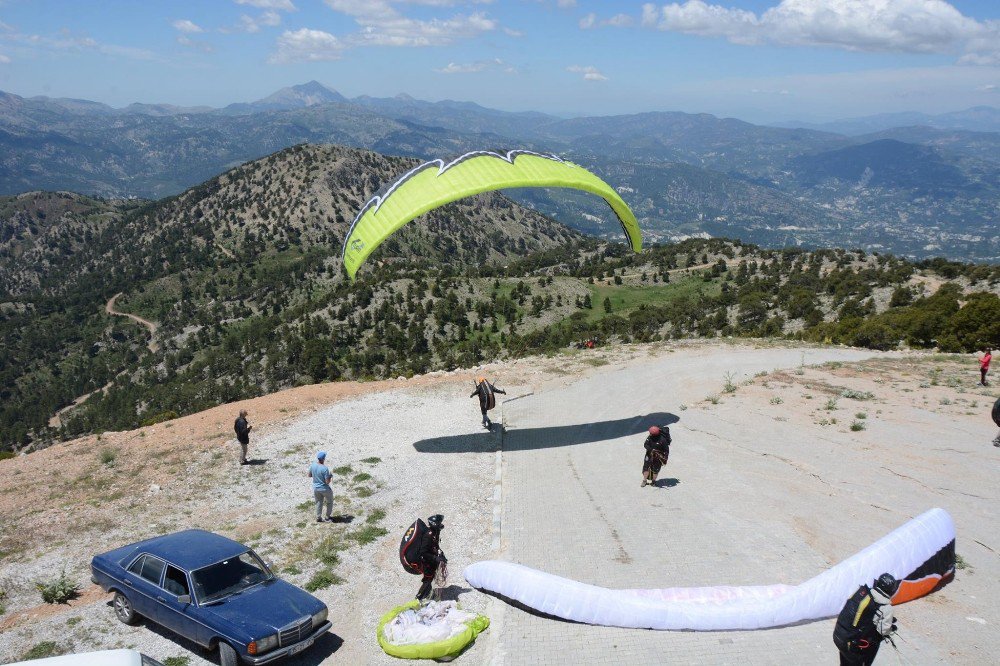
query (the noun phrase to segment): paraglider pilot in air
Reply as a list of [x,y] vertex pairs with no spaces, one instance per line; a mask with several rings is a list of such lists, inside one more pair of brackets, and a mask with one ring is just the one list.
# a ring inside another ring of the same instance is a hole
[[648,431],[648,435],[644,443],[645,454],[642,472],[643,479],[640,486],[654,485],[662,465],[666,464],[669,456],[669,446],[672,442],[668,426],[651,426]]
[[483,419],[482,423],[485,428],[489,429],[492,425],[487,412],[495,407],[496,403],[495,393],[506,395],[505,391],[496,387],[492,384],[484,377],[480,376],[475,379],[476,386],[469,398],[478,396]]
[[889,573],[883,573],[873,584],[871,588],[864,584],[847,600],[836,621],[833,636],[834,642],[840,652],[840,666],[868,666],[873,662],[883,640],[892,641],[891,635],[897,629],[892,612],[891,600],[900,583]]

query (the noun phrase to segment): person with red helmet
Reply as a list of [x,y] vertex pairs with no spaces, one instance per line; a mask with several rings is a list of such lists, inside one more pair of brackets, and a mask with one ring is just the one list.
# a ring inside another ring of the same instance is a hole
[[666,464],[669,456],[669,446],[672,442],[668,426],[651,426],[648,430],[648,435],[644,443],[645,454],[642,472],[643,479],[640,488],[649,485],[654,485],[662,465]]

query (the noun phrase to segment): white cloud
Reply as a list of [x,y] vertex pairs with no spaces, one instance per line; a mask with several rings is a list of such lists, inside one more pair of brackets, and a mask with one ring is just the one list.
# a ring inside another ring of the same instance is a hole
[[14,28],[8,24],[7,24],[2,21],[0,21],[0,31],[14,31]]
[[688,0],[661,5],[645,4],[642,11],[642,25],[649,28],[712,37],[723,37],[733,43],[751,45],[768,43],[777,45],[834,47],[854,51],[926,53],[965,53],[960,60],[973,64],[1000,64],[1000,21],[980,22],[965,16],[945,0],[784,0],[758,15],[750,11],[707,3],[703,0]]
[[578,22],[581,29],[590,29],[607,26],[614,27],[628,27],[634,25],[634,18],[626,14],[618,14],[608,19],[598,19],[596,13],[589,13]]
[[342,41],[332,34],[323,31],[304,28],[296,31],[286,31],[277,39],[277,51],[269,58],[269,62],[276,63],[330,61],[340,59],[346,47]]
[[186,19],[173,21],[171,25],[177,30],[182,33],[189,34],[201,33],[205,30],[191,21]]
[[[408,47],[448,45],[459,39],[474,37],[484,32],[496,30],[498,23],[480,12],[464,15],[459,14],[446,19],[413,19],[400,14],[392,4],[401,4],[400,0],[325,0],[333,10],[352,16],[362,29],[347,39],[353,45],[392,46]],[[409,4],[426,4],[442,6],[453,4],[447,0],[410,0]]]
[[523,37],[525,33],[521,31],[509,28],[503,28],[504,33],[508,36],[514,38],[518,38]]
[[978,92],[986,92],[991,93],[1000,92],[1000,87],[995,84],[983,84],[985,85],[978,86],[974,89]]
[[11,60],[8,56],[1,54],[0,55],[0,64],[8,64],[12,61]]
[[297,9],[291,0],[233,0],[240,5],[247,5],[262,9],[286,11],[296,11]]
[[219,30],[224,33],[257,33],[264,27],[275,27],[281,24],[281,16],[275,11],[266,11],[256,18],[243,14],[235,25],[221,28]]
[[183,34],[177,36],[176,41],[180,45],[206,53],[210,53],[214,51],[214,47],[210,43],[200,40],[195,40]]
[[576,7],[576,0],[557,0],[557,6],[560,8],[567,9]]
[[586,66],[574,65],[565,68],[570,72],[583,74],[583,79],[589,81],[603,81],[608,80],[608,77],[604,75],[594,66]]
[[480,72],[489,69],[498,69],[508,73],[516,73],[517,69],[498,58],[488,60],[483,60],[464,64],[451,62],[446,67],[433,70],[439,73],[446,74],[459,74]]
[[74,52],[91,51],[110,56],[144,60],[152,60],[156,58],[152,52],[146,49],[102,43],[90,37],[75,35],[64,29],[56,37],[36,34],[10,33],[4,35],[4,40],[15,44],[19,44],[31,49],[53,52]]

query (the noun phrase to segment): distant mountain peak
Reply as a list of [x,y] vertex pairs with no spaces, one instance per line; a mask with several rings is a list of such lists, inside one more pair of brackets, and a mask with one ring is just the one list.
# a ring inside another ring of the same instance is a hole
[[316,81],[312,80],[306,83],[283,88],[268,96],[253,102],[250,106],[268,110],[283,110],[306,107],[335,102],[344,102],[348,100],[338,92]]
[[399,93],[393,98],[400,101],[412,102],[410,101],[416,101],[414,97],[406,93]]

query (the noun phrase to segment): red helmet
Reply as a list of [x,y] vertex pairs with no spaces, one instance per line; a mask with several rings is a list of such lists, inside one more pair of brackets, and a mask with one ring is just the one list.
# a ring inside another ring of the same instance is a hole
[[651,426],[648,430],[649,435],[655,437],[659,436],[661,433],[660,428],[657,426]]

